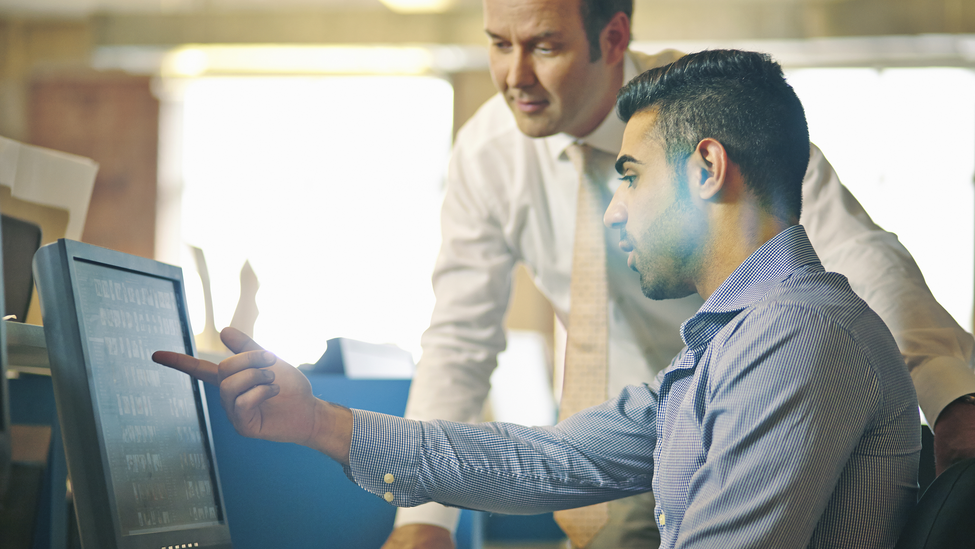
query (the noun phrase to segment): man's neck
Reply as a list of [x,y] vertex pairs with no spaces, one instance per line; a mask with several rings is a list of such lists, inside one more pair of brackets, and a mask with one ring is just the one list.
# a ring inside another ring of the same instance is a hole
[[724,212],[713,226],[718,229],[711,232],[702,257],[706,258],[702,263],[700,275],[696,281],[698,292],[704,300],[708,299],[727,278],[746,260],[767,242],[789,227],[795,225],[795,222],[788,222],[764,212],[755,207],[743,207]]
[[582,131],[576,132],[567,132],[574,137],[583,138],[594,132],[612,111],[615,107],[617,94],[624,83],[624,70],[626,59],[625,57],[618,64],[610,69],[610,76],[607,82],[603,88],[604,92],[600,100],[598,107],[594,111],[587,124]]

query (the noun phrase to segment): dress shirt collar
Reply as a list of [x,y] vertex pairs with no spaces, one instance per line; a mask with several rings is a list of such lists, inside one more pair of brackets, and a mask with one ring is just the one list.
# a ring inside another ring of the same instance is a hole
[[[549,150],[557,160],[567,160],[565,153],[566,147],[575,142],[588,145],[611,155],[615,158],[619,153],[622,143],[622,139],[625,123],[617,117],[615,106],[600,125],[592,132],[581,139],[565,133],[556,134],[545,138]],[[637,66],[631,55],[627,54],[624,59],[624,83],[629,81],[637,75]]]
[[681,336],[688,348],[694,350],[702,348],[707,345],[717,332],[739,312],[759,301],[773,288],[799,268],[809,266],[818,271],[824,270],[817,255],[809,241],[803,225],[795,225],[786,229],[767,242],[747,258],[718,288],[705,302],[699,311],[681,326]]

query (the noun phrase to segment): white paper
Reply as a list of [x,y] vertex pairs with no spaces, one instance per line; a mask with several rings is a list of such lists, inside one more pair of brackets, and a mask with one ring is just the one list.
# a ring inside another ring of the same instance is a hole
[[96,162],[88,158],[25,144],[0,136],[0,185],[9,187],[14,198],[34,203],[68,210],[69,215],[65,237],[74,240],[81,240],[98,166]]

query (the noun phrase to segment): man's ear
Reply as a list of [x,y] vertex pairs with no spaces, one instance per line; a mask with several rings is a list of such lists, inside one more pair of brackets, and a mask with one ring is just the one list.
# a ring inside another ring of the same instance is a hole
[[702,200],[710,200],[719,194],[724,187],[728,175],[729,161],[726,150],[720,142],[712,138],[705,138],[698,143],[687,163],[688,179],[692,196],[696,195]]
[[600,33],[600,46],[602,50],[603,59],[607,65],[614,65],[618,63],[622,60],[630,40],[630,21],[628,16],[622,12],[617,12]]

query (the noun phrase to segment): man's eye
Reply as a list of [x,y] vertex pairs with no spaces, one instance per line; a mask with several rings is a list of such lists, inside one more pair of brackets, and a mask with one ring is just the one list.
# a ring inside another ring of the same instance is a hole
[[632,188],[634,185],[636,180],[636,176],[634,175],[624,175],[619,178],[622,182],[626,183],[629,188]]
[[510,49],[510,44],[506,42],[502,41],[495,41],[491,43],[493,48],[503,50]]
[[535,51],[542,54],[550,54],[555,52],[555,47],[547,44],[539,44],[534,47]]

